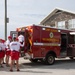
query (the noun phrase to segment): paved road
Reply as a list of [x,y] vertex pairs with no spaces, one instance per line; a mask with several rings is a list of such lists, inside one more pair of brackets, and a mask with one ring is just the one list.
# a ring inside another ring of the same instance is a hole
[[5,66],[4,64],[4,68],[0,68],[0,75],[75,75],[75,60],[66,59],[56,60],[56,63],[55,64],[50,66],[51,65],[45,65],[40,62],[36,63],[32,63],[28,60],[24,60],[23,58],[20,58],[20,70],[22,71],[18,72],[16,70],[14,66],[14,72],[10,72],[9,70],[10,68]]

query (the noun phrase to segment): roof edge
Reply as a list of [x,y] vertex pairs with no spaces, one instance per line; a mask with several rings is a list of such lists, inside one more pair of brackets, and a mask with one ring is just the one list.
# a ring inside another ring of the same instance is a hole
[[45,20],[47,20],[54,14],[59,10],[63,12],[68,12],[66,13],[74,14],[75,16],[75,12],[70,11],[63,9],[56,7],[56,8],[52,10],[50,14],[45,17],[40,23],[40,24],[44,24],[43,23],[47,21]]

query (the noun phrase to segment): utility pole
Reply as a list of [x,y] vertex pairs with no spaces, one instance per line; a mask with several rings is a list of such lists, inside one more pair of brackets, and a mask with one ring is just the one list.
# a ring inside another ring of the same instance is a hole
[[7,14],[7,0],[5,0],[5,40],[7,40],[7,25],[8,21]]

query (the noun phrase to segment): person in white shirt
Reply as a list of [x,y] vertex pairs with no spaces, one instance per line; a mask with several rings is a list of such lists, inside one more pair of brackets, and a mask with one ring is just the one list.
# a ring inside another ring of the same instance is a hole
[[12,39],[12,37],[10,36],[8,36],[8,39],[5,44],[6,44],[6,65],[8,68],[9,64],[9,59],[10,53],[10,49],[9,45]]
[[[23,34],[22,33],[21,31],[20,34],[18,37],[18,40],[22,45],[25,40],[25,38]],[[20,47],[20,56],[23,56],[24,54],[24,47]]]
[[24,46],[24,41],[23,44],[19,43],[15,37],[14,37],[12,42],[10,44],[11,56],[11,62],[10,71],[13,71],[13,65],[16,59],[16,61],[17,71],[21,71],[19,69],[19,60],[18,62],[19,58],[19,54],[21,52],[19,52],[20,50],[20,46],[24,47],[22,46]]
[[24,37],[21,33],[18,37],[18,39],[20,43],[24,42]]

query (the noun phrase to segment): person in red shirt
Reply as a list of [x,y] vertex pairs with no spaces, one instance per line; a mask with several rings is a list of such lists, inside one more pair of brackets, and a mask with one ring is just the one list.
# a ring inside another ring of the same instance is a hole
[[19,57],[20,51],[19,53],[20,49],[20,45],[21,46],[23,47],[24,45],[24,41],[22,45],[20,42],[19,43],[15,37],[14,37],[12,42],[10,44],[11,56],[11,60],[10,71],[13,71],[13,66],[15,61],[16,61],[17,71],[21,71],[19,69]]

